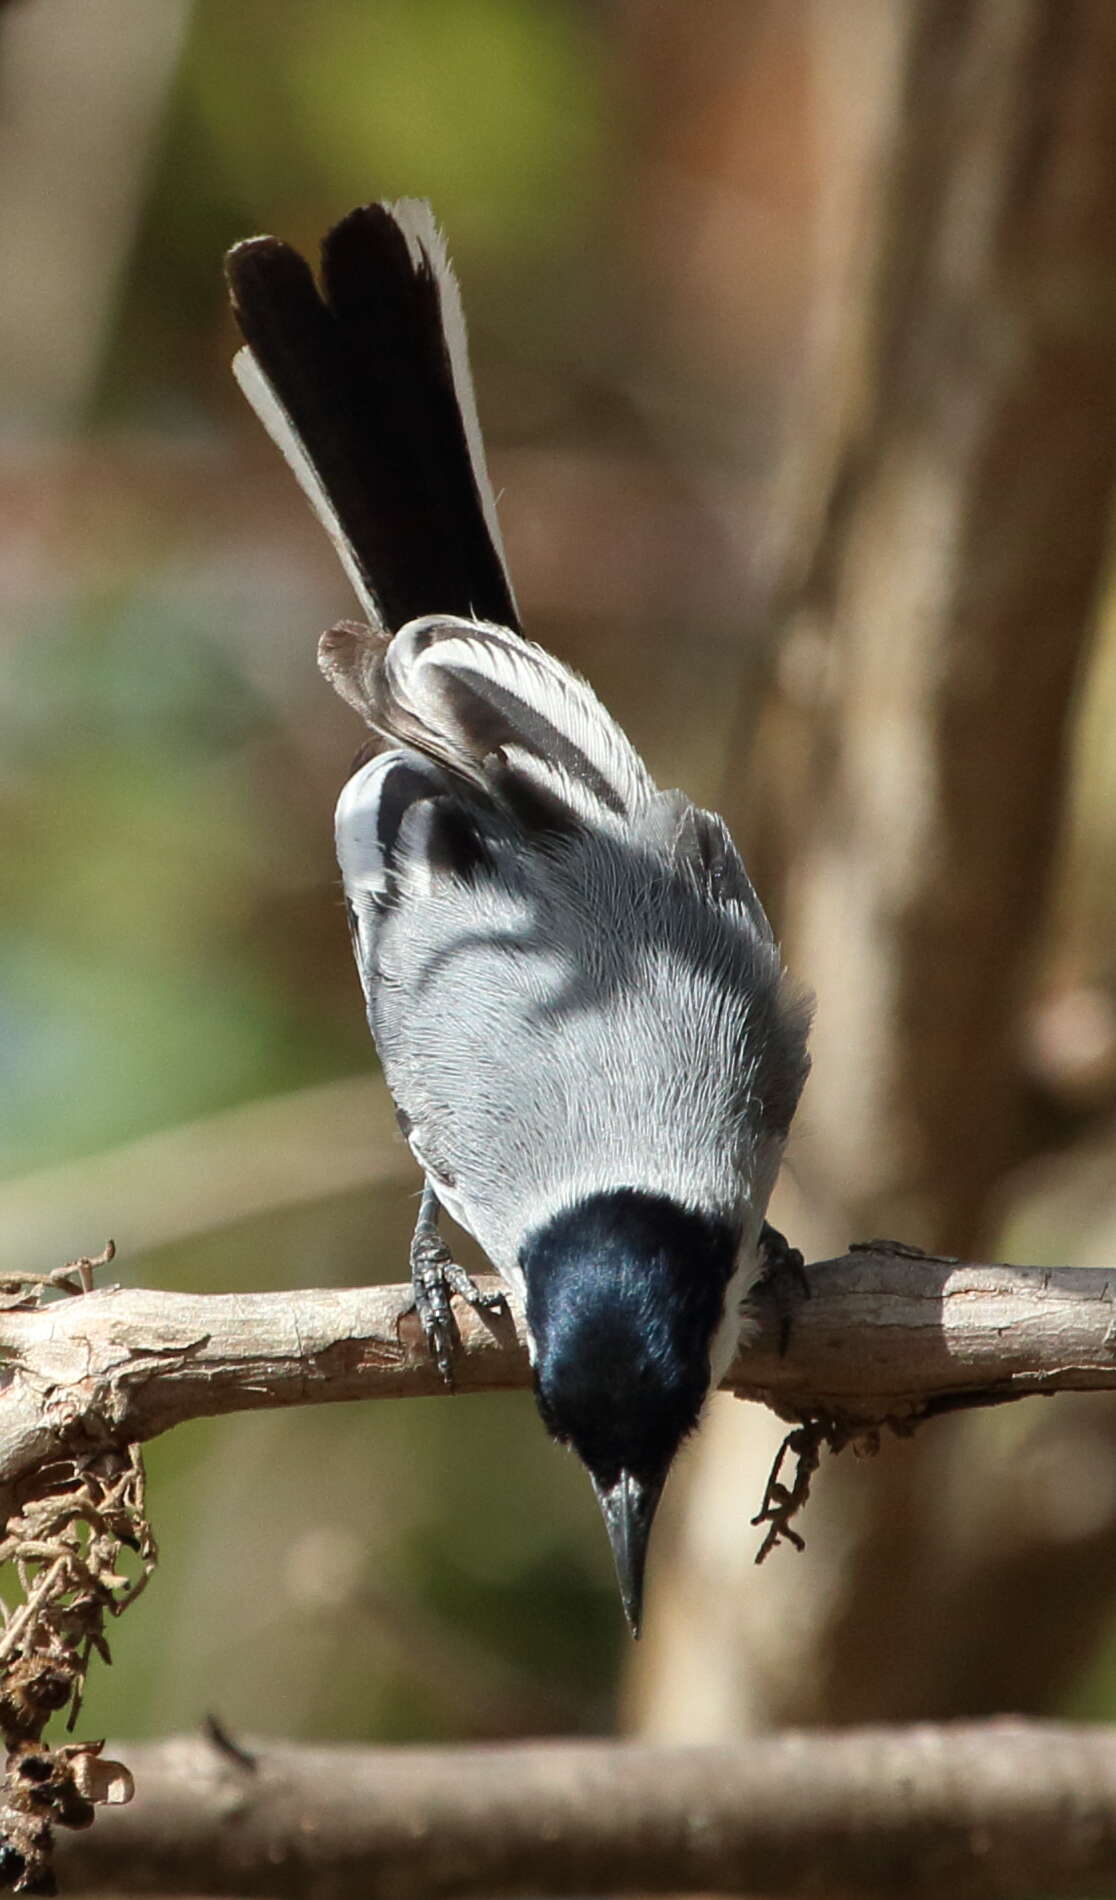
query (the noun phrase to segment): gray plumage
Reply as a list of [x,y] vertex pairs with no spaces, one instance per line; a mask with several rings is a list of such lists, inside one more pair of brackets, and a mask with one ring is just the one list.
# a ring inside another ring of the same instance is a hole
[[589,1194],[638,1186],[730,1221],[741,1235],[741,1296],[757,1275],[757,1237],[806,1069],[806,1009],[786,988],[772,931],[723,823],[674,792],[658,791],[627,740],[588,687],[550,656],[500,628],[433,619],[403,628],[389,648],[355,626],[325,636],[323,666],[364,684],[366,717],[386,746],[350,780],[337,809],[337,844],[372,1030],[413,1150],[441,1201],[515,1287],[524,1237]]

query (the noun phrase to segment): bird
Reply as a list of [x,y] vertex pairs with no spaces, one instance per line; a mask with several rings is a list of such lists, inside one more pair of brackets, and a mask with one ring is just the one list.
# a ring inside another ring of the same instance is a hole
[[324,235],[318,279],[297,249],[273,235],[248,238],[227,253],[226,274],[241,341],[233,373],[327,530],[364,612],[321,636],[319,667],[369,729],[336,804],[336,845],[356,966],[382,1070],[423,1183],[410,1261],[415,1307],[440,1372],[452,1382],[452,1292],[481,1307],[503,1296],[480,1291],[439,1234],[442,1211],[475,1239],[523,1311],[537,1407],[547,1432],[581,1459],[601,1507],[628,1624],[639,1635],[650,1530],[668,1472],[747,1333],[747,1301],[765,1272],[796,1254],[764,1218],[808,1068],[809,999],[787,977],[770,924],[724,821],[673,790],[662,790],[587,682],[524,633],[507,565],[473,392],[460,290],[429,204],[410,199],[358,206]]

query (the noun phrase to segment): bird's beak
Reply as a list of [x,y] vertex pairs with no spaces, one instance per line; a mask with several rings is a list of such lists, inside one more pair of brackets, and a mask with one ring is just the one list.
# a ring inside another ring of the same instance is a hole
[[663,1479],[646,1483],[630,1472],[622,1471],[615,1483],[607,1487],[592,1479],[603,1514],[615,1564],[623,1606],[633,1637],[638,1638],[641,1624],[644,1572],[650,1530],[663,1486]]

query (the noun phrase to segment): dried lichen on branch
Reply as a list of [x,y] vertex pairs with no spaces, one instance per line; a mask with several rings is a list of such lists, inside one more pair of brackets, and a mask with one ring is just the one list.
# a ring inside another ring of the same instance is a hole
[[[99,1741],[50,1746],[41,1739],[49,1719],[69,1705],[68,1732],[76,1725],[91,1657],[112,1661],[105,1635],[106,1617],[120,1615],[142,1591],[158,1557],[147,1516],[142,1458],[136,1443],[50,1458],[39,1468],[35,1492],[7,1522],[0,1546],[0,1563],[15,1580],[21,1599],[12,1605],[0,1597],[0,1725],[7,1754],[0,1810],[0,1881],[23,1893],[53,1893],[53,1828],[89,1826],[97,1803],[119,1803],[132,1797],[132,1780],[124,1765],[103,1758]],[[112,1259],[111,1243],[100,1257],[77,1261],[54,1273],[7,1278],[0,1289],[7,1311],[41,1310],[48,1291],[81,1296],[91,1292],[93,1270]]]

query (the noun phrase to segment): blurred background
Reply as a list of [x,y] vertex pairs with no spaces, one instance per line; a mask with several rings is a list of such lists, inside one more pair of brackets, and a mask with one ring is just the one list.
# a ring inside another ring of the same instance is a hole
[[[518,594],[532,633],[589,675],[665,782],[727,810],[798,977],[819,992],[814,1069],[775,1216],[814,1257],[879,1232],[966,1256],[1112,1267],[1116,1254],[1116,639],[1108,551],[1116,440],[1116,13],[1102,0],[841,0],[243,0],[15,0],[0,11],[0,592],[0,1054],[0,1264],[47,1269],[114,1236],[126,1282],[207,1291],[403,1280],[417,1181],[374,1070],[333,867],[332,806],[360,733],[315,672],[316,635],[354,607],[325,538],[235,390],[220,257],[238,237],[269,229],[308,249],[355,202],[412,193],[432,198],[462,278],[482,414]],[[810,1546],[755,1569],[753,1515],[781,1426],[722,1397],[674,1477],[654,1543],[647,1639],[631,1652],[590,1487],[544,1436],[526,1395],[300,1411],[191,1425],[149,1448],[150,1496],[163,1562],[89,1683],[83,1733],[160,1734],[217,1714],[233,1732],[402,1740],[631,1728],[666,1737],[724,1737],[781,1723],[1043,1709],[1116,1715],[1116,1405],[1071,1398],[948,1423],[825,1468],[803,1524]]]

